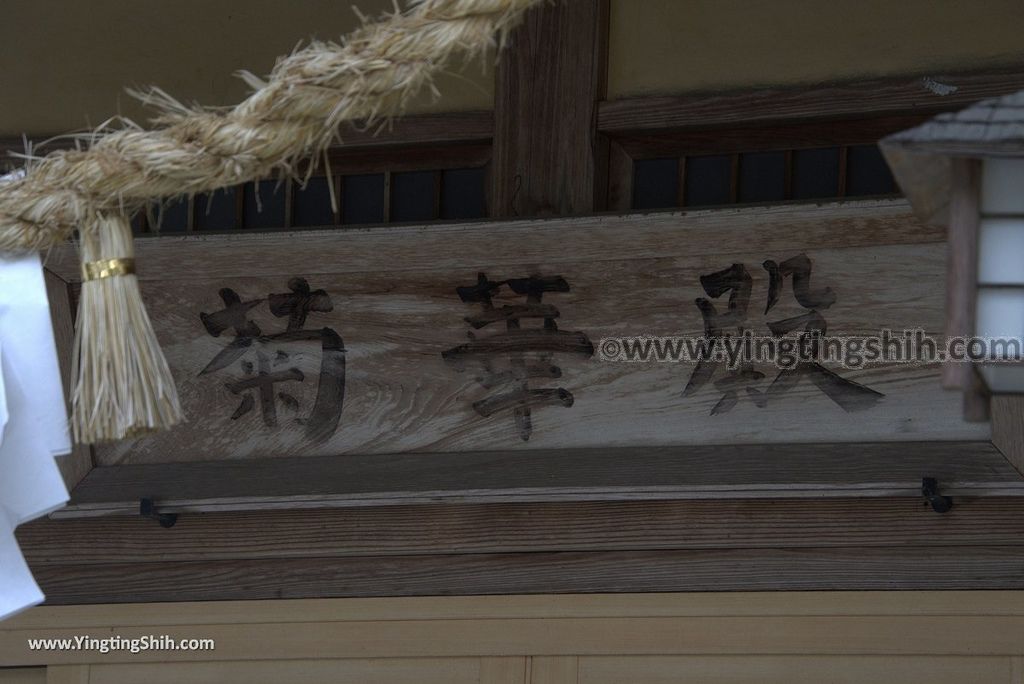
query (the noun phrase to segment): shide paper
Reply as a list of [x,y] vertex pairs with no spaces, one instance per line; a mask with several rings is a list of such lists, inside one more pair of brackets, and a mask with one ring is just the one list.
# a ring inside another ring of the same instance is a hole
[[[33,579],[16,542],[14,531],[18,525],[49,513],[65,504],[68,494],[54,457],[69,453],[71,448],[64,397],[42,265],[38,253],[0,257],[0,620],[43,600],[43,596]],[[0,183],[11,178],[0,176]]]

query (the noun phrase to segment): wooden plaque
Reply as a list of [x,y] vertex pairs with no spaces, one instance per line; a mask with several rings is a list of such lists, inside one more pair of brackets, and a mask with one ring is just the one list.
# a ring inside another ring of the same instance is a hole
[[[804,377],[782,393],[764,393],[780,371],[768,365],[731,384],[724,367],[687,393],[695,364],[609,362],[599,344],[626,335],[700,335],[705,329],[698,298],[728,314],[731,291],[710,292],[707,277],[738,267],[750,281],[749,300],[734,327],[768,335],[771,325],[807,314],[793,277],[783,277],[773,290],[769,265],[806,261],[810,292],[832,291],[831,303],[817,308],[832,335],[876,334],[882,329],[942,332],[946,250],[942,231],[917,224],[903,201],[856,202],[545,220],[280,233],[242,233],[138,239],[138,265],[144,298],[176,379],[189,422],[171,432],[97,449],[97,465],[302,456],[765,443],[987,440],[989,425],[963,422],[958,394],[942,392],[938,365],[893,364],[834,370],[844,384],[861,388],[849,402]],[[74,254],[55,254],[50,267],[73,276]]]

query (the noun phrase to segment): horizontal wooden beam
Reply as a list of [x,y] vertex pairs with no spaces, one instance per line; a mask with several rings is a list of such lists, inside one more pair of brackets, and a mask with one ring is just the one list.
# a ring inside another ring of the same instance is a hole
[[[339,131],[340,144],[332,149],[349,149],[449,143],[490,141],[494,131],[494,112],[488,110],[423,114],[395,118],[389,122],[368,126],[356,124],[345,125]],[[42,144],[40,152],[45,153],[53,150],[74,148],[75,142],[73,138],[55,134],[51,136],[34,136],[30,141],[37,145]],[[0,161],[8,157],[9,153],[25,153],[25,140],[19,137],[0,137]]]
[[413,555],[676,550],[763,548],[922,547],[937,543],[955,546],[1007,546],[1024,537],[1024,497],[957,497],[951,512],[938,516],[917,497],[900,498],[762,499],[721,500],[418,505],[318,510],[280,510],[182,515],[171,531],[138,516],[34,521],[17,529],[19,544],[33,569],[49,566],[195,561],[376,556],[385,564],[387,557]]
[[1024,70],[954,74],[948,76],[884,78],[821,86],[773,88],[722,93],[702,93],[672,96],[648,96],[601,102],[598,114],[598,129],[603,133],[612,134],[663,129],[708,128],[775,122],[793,122],[850,118],[863,116],[905,113],[935,113],[959,108],[981,99],[1006,94],[1024,88]]
[[[490,160],[492,152],[491,145],[485,142],[459,142],[447,144],[423,144],[412,146],[405,146],[399,151],[388,146],[350,147],[345,146],[332,148],[328,151],[331,172],[334,176],[351,174],[453,169],[464,168],[478,168],[486,165]],[[324,174],[322,161],[318,160],[317,174]],[[300,164],[300,175],[306,172]]]
[[910,496],[920,493],[922,477],[936,477],[945,493],[955,495],[1024,495],[1024,480],[989,442],[891,442],[872,444],[795,444],[546,450],[285,458],[110,466],[94,468],[73,492],[70,504],[53,517],[138,515],[140,498],[151,498],[166,512],[199,512],[289,508],[318,508],[454,502],[617,501],[630,500]]
[[[714,257],[718,259],[768,248],[774,252],[946,242],[945,229],[921,225],[913,219],[909,205],[903,200],[864,200],[860,201],[778,205],[620,216],[603,215],[583,217],[430,225],[404,225],[367,228],[274,232],[195,233],[186,235],[140,236],[135,242],[139,280],[222,280],[234,277],[279,276],[284,273],[389,273],[423,270],[470,269],[475,273],[484,264],[494,266],[532,264],[556,265],[608,260]],[[78,248],[68,243],[51,249],[46,266],[69,282],[81,281]],[[684,225],[687,239],[678,239]]]
[[732,126],[722,129],[687,129],[668,131],[639,131],[617,136],[614,140],[631,159],[638,159],[683,156],[823,148],[851,145],[873,145],[887,135],[921,123],[927,116],[920,114],[863,118],[838,122],[782,123]]
[[33,571],[50,604],[333,597],[675,591],[803,590],[1024,589],[1024,549],[1018,543],[1002,546],[849,547],[840,549],[718,549],[653,551],[466,554],[339,558],[298,558],[209,561],[167,561],[161,564],[124,563],[42,566]]
[[342,127],[340,148],[432,144],[490,140],[494,133],[494,111],[481,111],[450,112],[397,117],[387,124],[368,127],[354,126]]

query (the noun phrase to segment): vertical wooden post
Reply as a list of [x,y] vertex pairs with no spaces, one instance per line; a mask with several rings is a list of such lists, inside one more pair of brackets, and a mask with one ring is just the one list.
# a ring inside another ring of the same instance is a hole
[[491,173],[491,216],[496,217],[535,216],[586,214],[604,208],[607,185],[607,141],[596,133],[597,104],[605,95],[608,12],[608,0],[561,0],[532,10],[510,38],[510,45],[501,55],[496,76],[494,150]]
[[[70,415],[71,407],[70,400],[74,378],[71,376],[75,319],[76,313],[71,301],[69,284],[51,271],[44,270],[45,281],[54,331],[54,336],[62,382],[66,399],[66,407]],[[71,453],[55,458],[62,475],[69,493],[89,473],[94,464],[91,445],[73,444]]]
[[[946,298],[946,338],[972,335],[974,331],[977,272],[977,243],[979,216],[979,200],[980,182],[978,164],[975,160],[955,159],[952,165],[952,178],[949,211]],[[966,363],[948,363],[943,366],[942,385],[948,389],[966,389],[970,384],[971,365]]]
[[1020,473],[1024,474],[1024,396],[1018,395],[994,395],[991,400],[992,442],[1006,458]]
[[[608,185],[605,209],[626,213],[632,208],[633,160],[625,150],[618,142],[611,140],[608,144]],[[681,165],[680,170],[681,185],[684,170]]]
[[[952,165],[952,188],[950,200],[948,237],[946,338],[974,335],[977,291],[978,238],[980,214],[980,161],[971,159],[954,159]],[[989,398],[983,383],[971,363],[946,363],[943,367],[943,386],[949,389],[960,389],[964,394],[964,419],[970,421],[986,421],[989,415]]]

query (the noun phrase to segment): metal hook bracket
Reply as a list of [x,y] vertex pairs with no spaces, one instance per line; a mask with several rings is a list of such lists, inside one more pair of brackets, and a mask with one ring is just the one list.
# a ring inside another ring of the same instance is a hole
[[947,496],[942,496],[939,492],[937,479],[926,477],[922,481],[922,485],[921,489],[922,495],[925,499],[924,505],[930,505],[935,512],[940,513],[948,512],[953,507],[953,501],[951,497]]
[[157,521],[161,527],[169,528],[175,525],[177,521],[178,515],[174,513],[157,513],[153,498],[140,498],[139,514],[143,517]]

